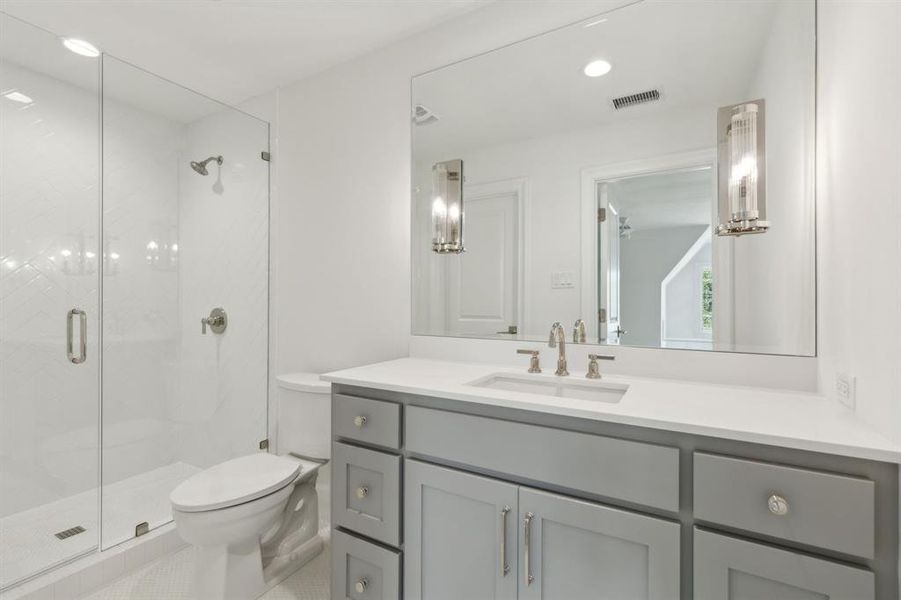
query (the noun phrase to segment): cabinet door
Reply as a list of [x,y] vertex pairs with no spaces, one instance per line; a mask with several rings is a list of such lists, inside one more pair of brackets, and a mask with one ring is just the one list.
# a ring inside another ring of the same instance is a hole
[[516,596],[516,544],[517,486],[408,459],[405,463],[405,600],[463,600],[514,600]]
[[680,524],[580,500],[520,487],[519,502],[519,547],[521,554],[519,565],[519,599],[524,600],[570,600],[578,598],[601,600],[678,600],[680,593]]
[[872,572],[744,540],[695,529],[694,536],[694,597],[698,600],[872,600],[875,596],[875,580]]

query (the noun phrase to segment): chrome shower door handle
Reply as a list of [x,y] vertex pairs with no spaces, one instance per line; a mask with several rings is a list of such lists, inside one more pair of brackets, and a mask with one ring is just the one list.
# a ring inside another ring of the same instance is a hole
[[523,521],[524,531],[524,551],[525,573],[525,583],[527,587],[534,581],[534,577],[532,573],[531,562],[531,554],[530,550],[531,542],[531,525],[534,515],[532,512],[527,512]]
[[[67,342],[66,347],[68,360],[74,364],[81,364],[85,362],[87,357],[87,316],[85,311],[73,307],[67,314]],[[74,318],[77,315],[79,319],[79,349],[78,354],[75,353],[74,346]]]
[[510,506],[505,505],[501,510],[500,555],[501,573],[502,577],[506,577],[510,569],[507,557],[506,543],[507,533],[507,515],[511,510]]

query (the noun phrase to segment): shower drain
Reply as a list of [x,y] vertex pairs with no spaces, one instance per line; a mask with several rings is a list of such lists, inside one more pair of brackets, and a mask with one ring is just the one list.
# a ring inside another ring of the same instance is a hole
[[58,539],[63,540],[81,533],[85,532],[87,530],[85,528],[79,525],[59,532],[54,534]]

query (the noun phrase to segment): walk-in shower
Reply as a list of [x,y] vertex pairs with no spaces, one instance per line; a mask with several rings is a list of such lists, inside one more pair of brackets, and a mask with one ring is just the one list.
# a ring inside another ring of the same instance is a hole
[[[253,452],[267,439],[269,190],[268,185],[268,124],[106,54],[95,56],[70,51],[59,37],[0,13],[0,588],[6,588],[81,555],[104,550],[170,521],[169,491],[191,474],[228,458]],[[228,311],[228,328],[220,335],[203,335],[198,322],[218,306]],[[217,181],[195,176],[214,161],[220,166]],[[201,162],[191,162],[212,149],[224,152]]]
[[223,158],[220,154],[219,156],[212,156],[202,161],[191,161],[190,165],[193,170],[201,175],[205,176],[209,174],[207,167],[208,163],[215,161],[220,167],[223,163]]

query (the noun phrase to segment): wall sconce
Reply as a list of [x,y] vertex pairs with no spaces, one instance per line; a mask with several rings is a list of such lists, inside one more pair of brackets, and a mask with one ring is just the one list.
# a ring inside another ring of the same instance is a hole
[[432,223],[433,227],[432,250],[440,254],[456,254],[464,252],[463,239],[463,160],[458,159],[436,163],[432,169],[433,182],[432,197]]
[[766,216],[765,108],[765,101],[761,99],[719,108],[717,121],[718,131],[718,205],[719,223],[715,232],[721,236],[739,236],[745,234],[766,232],[770,226]]

